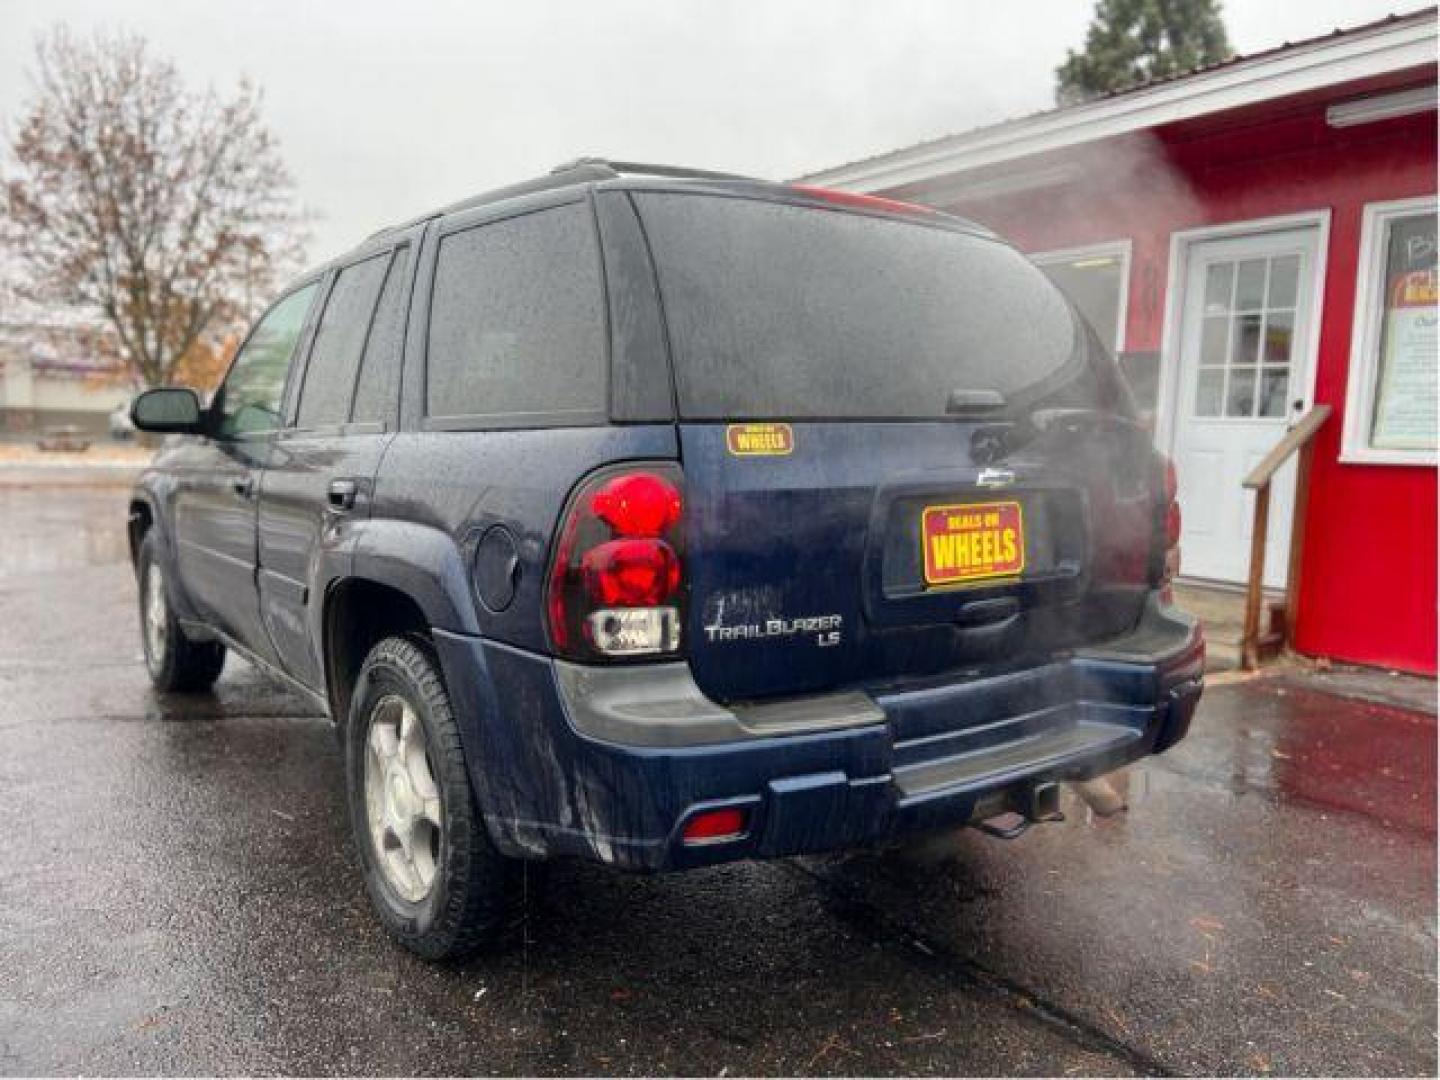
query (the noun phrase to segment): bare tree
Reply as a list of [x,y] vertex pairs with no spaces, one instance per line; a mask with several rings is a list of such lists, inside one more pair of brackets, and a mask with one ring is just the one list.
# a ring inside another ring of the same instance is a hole
[[0,240],[11,252],[19,295],[39,302],[85,308],[111,329],[119,356],[146,385],[163,385],[182,373],[181,359],[219,340],[252,313],[248,308],[298,263],[303,249],[302,221],[276,141],[261,118],[261,93],[244,81],[229,99],[188,90],[172,62],[154,55],[140,36],[98,34],[81,40],[61,25],[37,40],[33,97],[9,147],[11,162],[0,179]]

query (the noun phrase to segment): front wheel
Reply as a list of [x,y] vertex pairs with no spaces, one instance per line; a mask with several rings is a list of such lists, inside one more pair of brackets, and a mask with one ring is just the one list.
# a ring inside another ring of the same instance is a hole
[[153,535],[147,535],[142,542],[138,554],[139,599],[141,634],[146,664],[153,686],[162,693],[205,691],[219,678],[225,658],[225,647],[217,642],[192,641],[184,634],[171,603],[164,570],[157,557],[156,542]]
[[406,947],[426,959],[456,958],[502,938],[518,924],[522,911],[524,864],[502,855],[490,841],[472,792],[458,730],[436,660],[425,642],[395,636],[377,644],[362,665],[346,727],[347,782],[352,824],[367,890],[385,928]]

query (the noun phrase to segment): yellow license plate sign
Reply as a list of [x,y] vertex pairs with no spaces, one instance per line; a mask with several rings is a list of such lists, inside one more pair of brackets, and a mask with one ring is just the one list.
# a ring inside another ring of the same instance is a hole
[[927,507],[922,511],[921,532],[925,581],[929,585],[945,585],[1021,574],[1025,565],[1022,507],[1017,501],[963,504]]

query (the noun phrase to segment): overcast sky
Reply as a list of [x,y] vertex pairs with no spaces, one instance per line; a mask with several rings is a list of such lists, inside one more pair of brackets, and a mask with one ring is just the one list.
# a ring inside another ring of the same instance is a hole
[[[25,100],[34,34],[54,21],[137,30],[177,61],[189,80],[226,89],[247,74],[265,87],[268,112],[307,207],[319,213],[309,254],[317,261],[340,252],[377,228],[477,191],[533,175],[581,154],[692,165],[782,178],[1050,106],[1054,68],[1085,35],[1093,0],[809,0],[593,0],[490,3],[435,0],[246,0],[0,0],[0,121],[11,131]],[[1224,10],[1233,46],[1247,52],[1420,6],[1420,0],[1229,0]]]

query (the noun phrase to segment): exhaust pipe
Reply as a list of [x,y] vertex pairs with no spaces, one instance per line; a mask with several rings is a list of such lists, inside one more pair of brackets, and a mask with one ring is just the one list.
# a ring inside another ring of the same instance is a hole
[[1092,812],[1102,818],[1112,817],[1127,809],[1127,801],[1116,789],[1107,777],[1102,776],[1088,780],[1075,782],[1073,786]]

